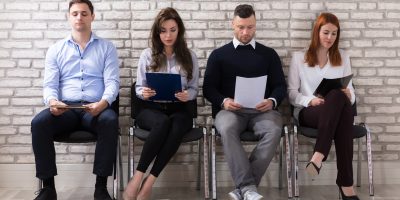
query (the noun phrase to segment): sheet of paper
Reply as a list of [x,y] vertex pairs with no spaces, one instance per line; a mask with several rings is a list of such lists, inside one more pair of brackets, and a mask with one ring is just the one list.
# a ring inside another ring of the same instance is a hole
[[264,98],[267,80],[267,75],[264,76],[263,76],[252,78],[246,78],[237,76],[236,78],[236,82],[235,91],[234,101],[239,104],[243,107],[248,108],[255,108],[257,104],[259,104]]

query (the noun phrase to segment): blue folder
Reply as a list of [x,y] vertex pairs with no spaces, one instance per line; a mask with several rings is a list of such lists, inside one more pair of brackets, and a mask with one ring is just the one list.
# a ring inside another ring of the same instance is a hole
[[181,81],[181,77],[179,74],[163,73],[146,73],[146,76],[148,87],[156,91],[156,95],[150,98],[150,100],[172,101],[176,101],[179,100],[175,98],[175,93],[183,91],[182,90]]

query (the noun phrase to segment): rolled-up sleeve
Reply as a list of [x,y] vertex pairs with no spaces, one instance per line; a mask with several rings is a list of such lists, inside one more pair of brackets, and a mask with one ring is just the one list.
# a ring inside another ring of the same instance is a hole
[[188,80],[188,88],[187,88],[189,95],[189,99],[192,100],[196,99],[198,93],[199,87],[198,89],[199,81],[199,66],[197,57],[194,52],[191,52],[193,65],[192,78],[189,82]]
[[102,96],[102,99],[106,100],[109,104],[109,105],[116,100],[116,98],[119,92],[120,79],[119,76],[119,65],[117,51],[113,44],[110,42],[108,45],[107,52],[105,60],[104,77],[104,84],[105,88],[104,92]]
[[56,49],[57,47],[53,45],[48,50],[46,54],[45,63],[44,79],[43,86],[43,99],[45,104],[49,106],[49,100],[54,99],[58,100],[59,98],[59,86],[60,70],[57,63],[57,53],[58,51]]
[[143,92],[143,87],[146,87],[147,85],[146,77],[145,75],[147,71],[147,66],[149,66],[151,61],[151,50],[152,49],[148,48],[144,50],[143,51],[140,56],[138,63],[136,80],[135,91],[136,89],[136,94],[138,97],[143,99],[142,90]]
[[300,107],[298,106],[308,107],[309,103],[316,96],[307,96],[303,95],[300,91],[301,83],[299,69],[303,59],[302,60],[301,54],[295,53],[294,53],[292,57],[291,63],[289,68],[288,79],[288,94],[290,103],[295,106]]

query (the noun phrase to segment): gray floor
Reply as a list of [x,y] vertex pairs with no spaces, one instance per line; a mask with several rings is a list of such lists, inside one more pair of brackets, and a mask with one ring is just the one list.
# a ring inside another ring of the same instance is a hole
[[[198,200],[203,199],[203,190],[198,191],[193,188],[155,188],[154,190],[152,199],[157,200]],[[400,200],[400,185],[375,185],[375,196],[371,198],[368,194],[368,189],[367,185],[364,185],[356,189],[361,200]],[[339,199],[338,194],[338,189],[334,186],[302,186],[300,189],[301,200],[332,200]],[[84,200],[93,199],[93,188],[60,188],[58,191],[58,200]],[[35,197],[34,190],[22,190],[14,188],[0,188],[0,200],[31,200]],[[287,199],[287,192],[285,187],[282,191],[276,188],[264,188],[259,189],[260,193],[265,197],[265,200],[280,200]],[[227,194],[231,188],[218,188],[218,200],[224,200],[228,199]]]

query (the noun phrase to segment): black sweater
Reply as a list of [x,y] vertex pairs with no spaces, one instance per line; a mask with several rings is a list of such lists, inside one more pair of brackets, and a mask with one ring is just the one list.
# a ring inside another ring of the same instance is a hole
[[259,43],[256,43],[256,47],[254,50],[251,45],[239,46],[235,50],[233,43],[231,42],[213,51],[209,57],[206,68],[203,87],[204,97],[212,103],[213,115],[214,115],[220,110],[223,99],[228,97],[234,99],[236,76],[249,78],[267,75],[267,84],[265,92],[265,99],[270,98],[276,98],[278,106],[286,96],[286,84],[279,56],[277,54],[274,50]]

